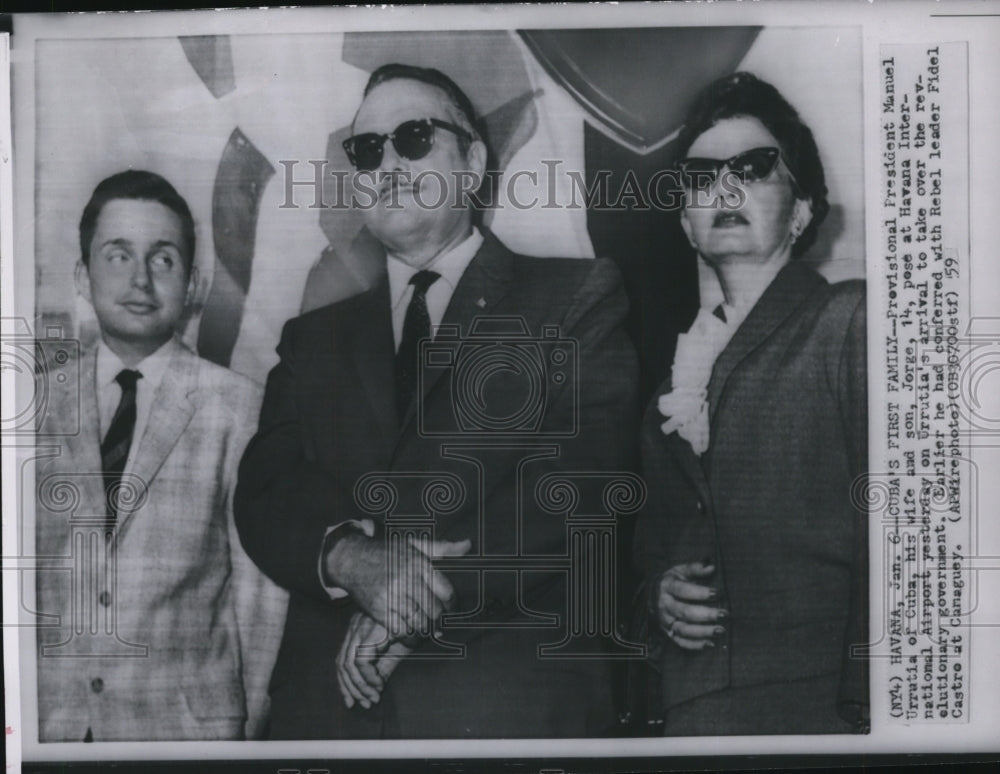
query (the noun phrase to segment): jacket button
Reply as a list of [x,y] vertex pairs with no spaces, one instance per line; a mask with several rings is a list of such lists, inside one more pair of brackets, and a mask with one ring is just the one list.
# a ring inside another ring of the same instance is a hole
[[90,687],[94,693],[101,693],[103,690],[104,684],[102,679],[98,677],[91,680]]
[[703,513],[705,509],[704,503],[700,500],[697,503],[697,510],[701,513]]
[[101,605],[105,607],[109,607],[111,602],[111,596],[108,591],[101,591],[98,597],[98,600]]

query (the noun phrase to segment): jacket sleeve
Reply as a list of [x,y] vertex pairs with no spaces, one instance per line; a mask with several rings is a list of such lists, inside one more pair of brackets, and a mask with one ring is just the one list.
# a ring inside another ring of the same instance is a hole
[[329,601],[329,593],[322,583],[317,568],[324,539],[330,527],[357,516],[350,493],[345,494],[327,473],[306,458],[303,443],[302,415],[296,403],[295,390],[299,360],[296,344],[296,319],[285,324],[277,351],[280,359],[268,376],[256,435],[251,440],[241,461],[234,501],[235,521],[243,547],[252,560],[273,580],[285,589]]
[[225,472],[227,485],[225,490],[226,518],[230,546],[231,586],[239,635],[243,683],[247,709],[244,737],[249,740],[262,738],[269,715],[268,684],[277,656],[284,627],[288,597],[287,593],[265,576],[246,554],[240,543],[233,515],[233,493],[239,462],[253,428],[260,403],[260,389],[256,385],[246,391],[246,399],[238,401],[240,408],[234,420],[234,430],[227,456]]
[[639,410],[638,403],[638,364],[634,348],[623,327],[628,302],[617,267],[609,260],[597,259],[563,318],[562,335],[576,342],[578,354],[577,391],[564,389],[548,413],[546,424],[567,423],[573,417],[577,431],[570,439],[560,442],[560,470],[586,470],[613,473],[635,470],[637,462]]
[[865,295],[862,291],[854,306],[843,343],[838,370],[838,397],[847,446],[846,450],[853,483],[851,498],[854,518],[853,556],[848,620],[844,640],[844,649],[837,712],[858,731],[866,732],[869,722],[869,663],[866,649],[870,641],[869,630],[868,515],[861,498],[855,496],[857,485],[868,473],[867,343]]

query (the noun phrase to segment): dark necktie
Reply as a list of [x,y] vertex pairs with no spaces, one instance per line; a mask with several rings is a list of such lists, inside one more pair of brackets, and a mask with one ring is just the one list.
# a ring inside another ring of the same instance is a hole
[[397,416],[401,423],[414,398],[417,387],[419,341],[430,338],[430,319],[426,302],[426,291],[440,276],[437,272],[422,270],[411,276],[410,283],[415,288],[405,315],[401,339],[395,360],[395,372]]
[[121,398],[101,446],[102,467],[104,475],[107,514],[109,521],[113,523],[117,517],[117,497],[115,491],[122,477],[129,451],[136,422],[136,393],[137,381],[142,377],[141,373],[135,370],[124,369],[115,377],[122,390]]

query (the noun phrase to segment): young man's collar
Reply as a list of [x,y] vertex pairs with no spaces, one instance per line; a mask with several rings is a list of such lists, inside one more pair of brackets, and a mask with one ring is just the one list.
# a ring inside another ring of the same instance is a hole
[[[172,337],[155,351],[133,367],[142,374],[142,387],[148,389],[158,386],[169,365],[169,361],[180,345],[176,337]],[[126,367],[122,361],[110,348],[102,338],[99,342],[97,350],[96,361],[97,382],[99,386],[105,386],[114,382],[118,373]]]

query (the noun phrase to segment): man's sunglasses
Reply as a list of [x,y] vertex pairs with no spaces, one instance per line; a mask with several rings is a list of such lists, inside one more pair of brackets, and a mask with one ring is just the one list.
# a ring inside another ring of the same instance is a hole
[[[773,147],[758,147],[743,152],[726,159],[717,159],[697,157],[686,158],[677,163],[685,187],[689,189],[704,189],[714,184],[723,168],[728,168],[741,183],[750,183],[767,179],[774,172],[781,157],[780,149]],[[793,185],[797,187],[797,181],[788,169]]]
[[425,118],[406,121],[397,126],[393,132],[387,134],[365,133],[352,136],[343,142],[343,147],[352,165],[359,171],[371,171],[377,169],[382,161],[384,143],[390,139],[396,152],[403,159],[414,161],[425,157],[433,147],[436,128],[445,129],[469,141],[473,140],[471,134],[464,129],[452,123],[435,118]]

